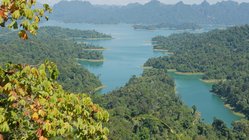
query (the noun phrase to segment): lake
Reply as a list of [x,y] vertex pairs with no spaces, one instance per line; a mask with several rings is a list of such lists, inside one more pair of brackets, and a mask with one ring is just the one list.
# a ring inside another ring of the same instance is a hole
[[[101,90],[101,93],[105,94],[122,86],[134,75],[141,75],[143,70],[142,66],[150,57],[159,57],[157,56],[168,55],[163,52],[159,52],[153,51],[151,40],[154,36],[161,35],[167,36],[174,33],[181,33],[187,31],[179,30],[156,30],[152,31],[146,30],[133,30],[132,25],[126,24],[95,24],[73,23],[64,23],[53,21],[48,21],[42,25],[51,26],[59,26],[74,29],[87,30],[91,29],[100,32],[112,35],[113,39],[111,40],[104,40],[86,41],[89,43],[105,47],[106,49],[103,53],[105,60],[106,61],[97,63],[93,62],[86,62],[80,61],[80,64],[99,77],[105,88]],[[223,103],[221,99],[209,92],[211,88],[211,84],[206,84],[200,81],[200,76],[186,76],[173,74],[169,74],[174,78],[176,82],[177,93],[182,99],[185,104],[189,106],[196,105],[199,111],[201,112],[203,120],[208,123],[212,123],[213,118],[216,117],[225,121],[226,124],[230,125],[232,121],[240,119],[240,118],[232,113],[229,109],[225,108]],[[210,30],[210,28],[202,29],[201,30],[191,31],[192,32],[205,32]]]

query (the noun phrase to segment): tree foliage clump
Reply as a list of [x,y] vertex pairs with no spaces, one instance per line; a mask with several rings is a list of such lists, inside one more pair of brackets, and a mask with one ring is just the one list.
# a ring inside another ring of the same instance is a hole
[[51,62],[47,61],[45,63],[40,65],[38,68],[30,65],[21,65],[7,64],[4,68],[0,68],[0,133],[7,139],[33,139],[35,138],[44,139],[56,137],[56,138],[79,139],[107,139],[108,129],[102,126],[102,122],[108,121],[109,116],[107,112],[92,102],[90,97],[85,94],[75,94],[69,93],[63,90],[61,85],[55,81],[59,73],[55,64]]
[[21,28],[22,30],[19,31],[19,36],[23,39],[28,39],[28,37],[27,32],[28,32],[35,35],[38,29],[38,24],[43,16],[47,19],[49,18],[43,14],[46,12],[50,12],[49,13],[53,10],[49,7],[49,5],[44,3],[43,8],[35,8],[36,2],[36,0],[1,0],[0,7],[0,26],[5,27],[7,23],[8,28],[13,29],[17,29]]

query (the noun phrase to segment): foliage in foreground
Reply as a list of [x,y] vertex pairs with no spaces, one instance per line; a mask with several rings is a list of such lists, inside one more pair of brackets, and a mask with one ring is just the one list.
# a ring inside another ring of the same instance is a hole
[[19,65],[7,64],[4,68],[0,68],[0,133],[7,139],[32,139],[36,138],[45,139],[54,137],[66,139],[107,139],[108,129],[102,126],[102,122],[108,121],[108,113],[97,105],[92,102],[90,97],[84,94],[76,94],[68,93],[62,89],[62,86],[58,84],[55,80],[58,76],[57,66],[53,63],[48,61],[42,64],[38,68],[27,65]]
[[27,32],[28,32],[35,35],[39,27],[38,26],[38,22],[39,24],[41,18],[45,16],[46,20],[47,19],[49,18],[43,14],[47,12],[51,13],[52,9],[50,8],[48,4],[44,4],[42,8],[39,8],[35,7],[36,3],[36,0],[1,0],[0,3],[0,25],[1,27],[5,27],[7,23],[8,28],[13,29],[17,29],[21,28],[23,30],[20,30],[18,34],[23,39],[28,39],[28,37]]

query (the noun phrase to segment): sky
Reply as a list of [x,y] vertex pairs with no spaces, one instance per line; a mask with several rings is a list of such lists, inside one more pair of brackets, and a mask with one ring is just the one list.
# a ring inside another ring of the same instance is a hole
[[[144,4],[145,3],[151,0],[87,0],[93,4],[99,4],[116,5],[125,5],[129,3],[134,3],[136,2]],[[180,1],[182,1],[187,4],[198,4],[202,2],[204,0],[159,0],[163,3],[168,4],[174,4]],[[38,0],[38,2],[44,3],[48,3],[52,5],[59,2],[60,1],[62,0]],[[220,1],[224,1],[222,0],[207,0],[210,4],[216,3]],[[232,1],[241,2],[249,2],[249,0],[234,0]]]

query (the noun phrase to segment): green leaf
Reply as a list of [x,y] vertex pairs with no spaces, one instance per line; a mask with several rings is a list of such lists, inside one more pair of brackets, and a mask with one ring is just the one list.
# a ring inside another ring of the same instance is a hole
[[32,19],[34,14],[32,10],[30,9],[24,9],[24,13],[25,17],[26,17],[31,20]]
[[12,16],[14,19],[18,19],[20,16],[20,12],[21,11],[17,10],[12,14]]
[[4,23],[4,19],[0,16],[0,24],[3,23]]
[[47,17],[46,15],[45,18],[48,22],[49,18],[48,15]]
[[46,11],[50,10],[50,8],[48,4],[43,4],[43,6],[45,10]]
[[104,134],[107,134],[105,135],[109,134],[109,129],[108,128],[104,128],[103,130]]
[[26,101],[22,99],[22,100],[19,101],[20,104],[24,106],[26,103]]
[[14,96],[10,96],[8,99],[8,101],[11,101],[12,102],[17,100],[18,99]]
[[35,16],[34,20],[36,23],[40,22],[40,18],[37,16]]
[[11,5],[10,4],[10,0],[2,0],[2,4],[5,6]]
[[11,87],[11,83],[7,83],[4,87],[3,89],[7,91],[11,90],[12,86]]
[[30,23],[28,20],[24,20],[23,22],[22,20],[21,26],[22,24],[23,28],[29,28],[27,27],[31,24]]
[[11,111],[11,117],[15,120],[19,119],[18,118],[17,113],[13,111]]
[[90,126],[89,129],[90,134],[93,135],[95,132],[95,127],[94,126]]
[[40,9],[39,10],[39,14],[41,17],[44,16],[44,10]]
[[5,123],[0,124],[0,132],[6,132],[10,131],[10,130],[9,126],[7,122],[3,122]]

